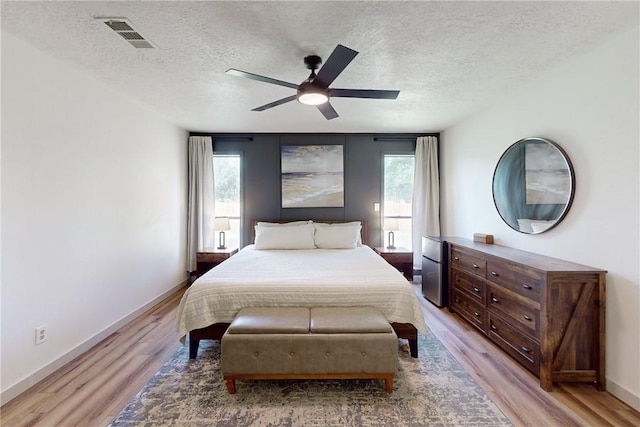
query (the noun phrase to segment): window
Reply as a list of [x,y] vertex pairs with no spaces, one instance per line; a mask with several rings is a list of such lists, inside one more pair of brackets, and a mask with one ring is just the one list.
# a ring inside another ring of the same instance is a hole
[[389,246],[389,231],[393,231],[394,241],[394,246],[412,250],[412,205],[415,155],[384,155],[384,163],[383,174],[384,178],[383,193],[383,219],[384,241],[385,246]]
[[[241,193],[240,189],[241,183],[241,156],[234,154],[214,154],[213,158],[214,170],[215,210],[216,218],[229,218],[230,226],[230,230],[225,231],[226,246],[230,248],[239,247],[240,241]],[[220,244],[219,239],[220,235],[219,230],[215,230],[215,242],[217,247]]]

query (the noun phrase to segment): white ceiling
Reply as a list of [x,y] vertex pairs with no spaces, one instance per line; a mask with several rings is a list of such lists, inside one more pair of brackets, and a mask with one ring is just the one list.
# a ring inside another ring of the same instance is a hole
[[[241,132],[413,132],[442,130],[470,114],[500,100],[501,95],[514,90],[575,55],[588,51],[616,34],[638,25],[638,2],[342,2],[308,1],[289,2],[97,1],[2,1],[2,27],[6,30],[63,61],[73,64],[136,100],[146,104],[176,124],[190,131]],[[250,109],[295,94],[292,89],[227,75],[225,70],[234,68],[300,84],[309,74],[303,63],[303,57],[314,53],[326,59],[338,43],[360,53],[330,87],[401,90],[397,100],[331,99],[340,117],[328,122],[316,108],[292,102],[259,113]],[[158,49],[136,49],[94,17],[127,17],[136,30],[156,44]]]

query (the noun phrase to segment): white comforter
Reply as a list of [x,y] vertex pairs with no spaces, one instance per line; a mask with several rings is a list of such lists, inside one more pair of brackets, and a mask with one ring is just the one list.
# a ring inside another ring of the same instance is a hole
[[184,294],[178,309],[177,326],[182,341],[190,330],[202,328],[220,322],[230,323],[242,307],[253,306],[373,306],[379,308],[390,322],[409,323],[426,335],[426,327],[420,305],[412,287],[402,274],[386,262],[369,247],[363,246],[353,249],[331,250],[325,249],[303,250],[257,250],[251,245],[244,248],[235,255],[197,279]]

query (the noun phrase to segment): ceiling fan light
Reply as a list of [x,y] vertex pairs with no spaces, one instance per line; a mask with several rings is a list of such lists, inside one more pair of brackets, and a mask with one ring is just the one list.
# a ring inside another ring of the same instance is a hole
[[320,105],[326,103],[329,99],[328,90],[322,88],[314,85],[309,81],[304,81],[299,87],[297,93],[297,98],[300,103],[307,105]]
[[303,93],[298,95],[298,101],[303,104],[308,105],[320,105],[327,102],[329,98],[326,94],[317,92],[309,92]]

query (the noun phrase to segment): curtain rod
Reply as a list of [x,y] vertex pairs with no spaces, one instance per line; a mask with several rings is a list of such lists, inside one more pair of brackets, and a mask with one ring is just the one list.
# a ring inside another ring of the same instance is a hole
[[253,141],[253,137],[212,137],[213,141],[221,141],[219,140],[226,141]]
[[374,137],[374,141],[415,141],[417,137]]

